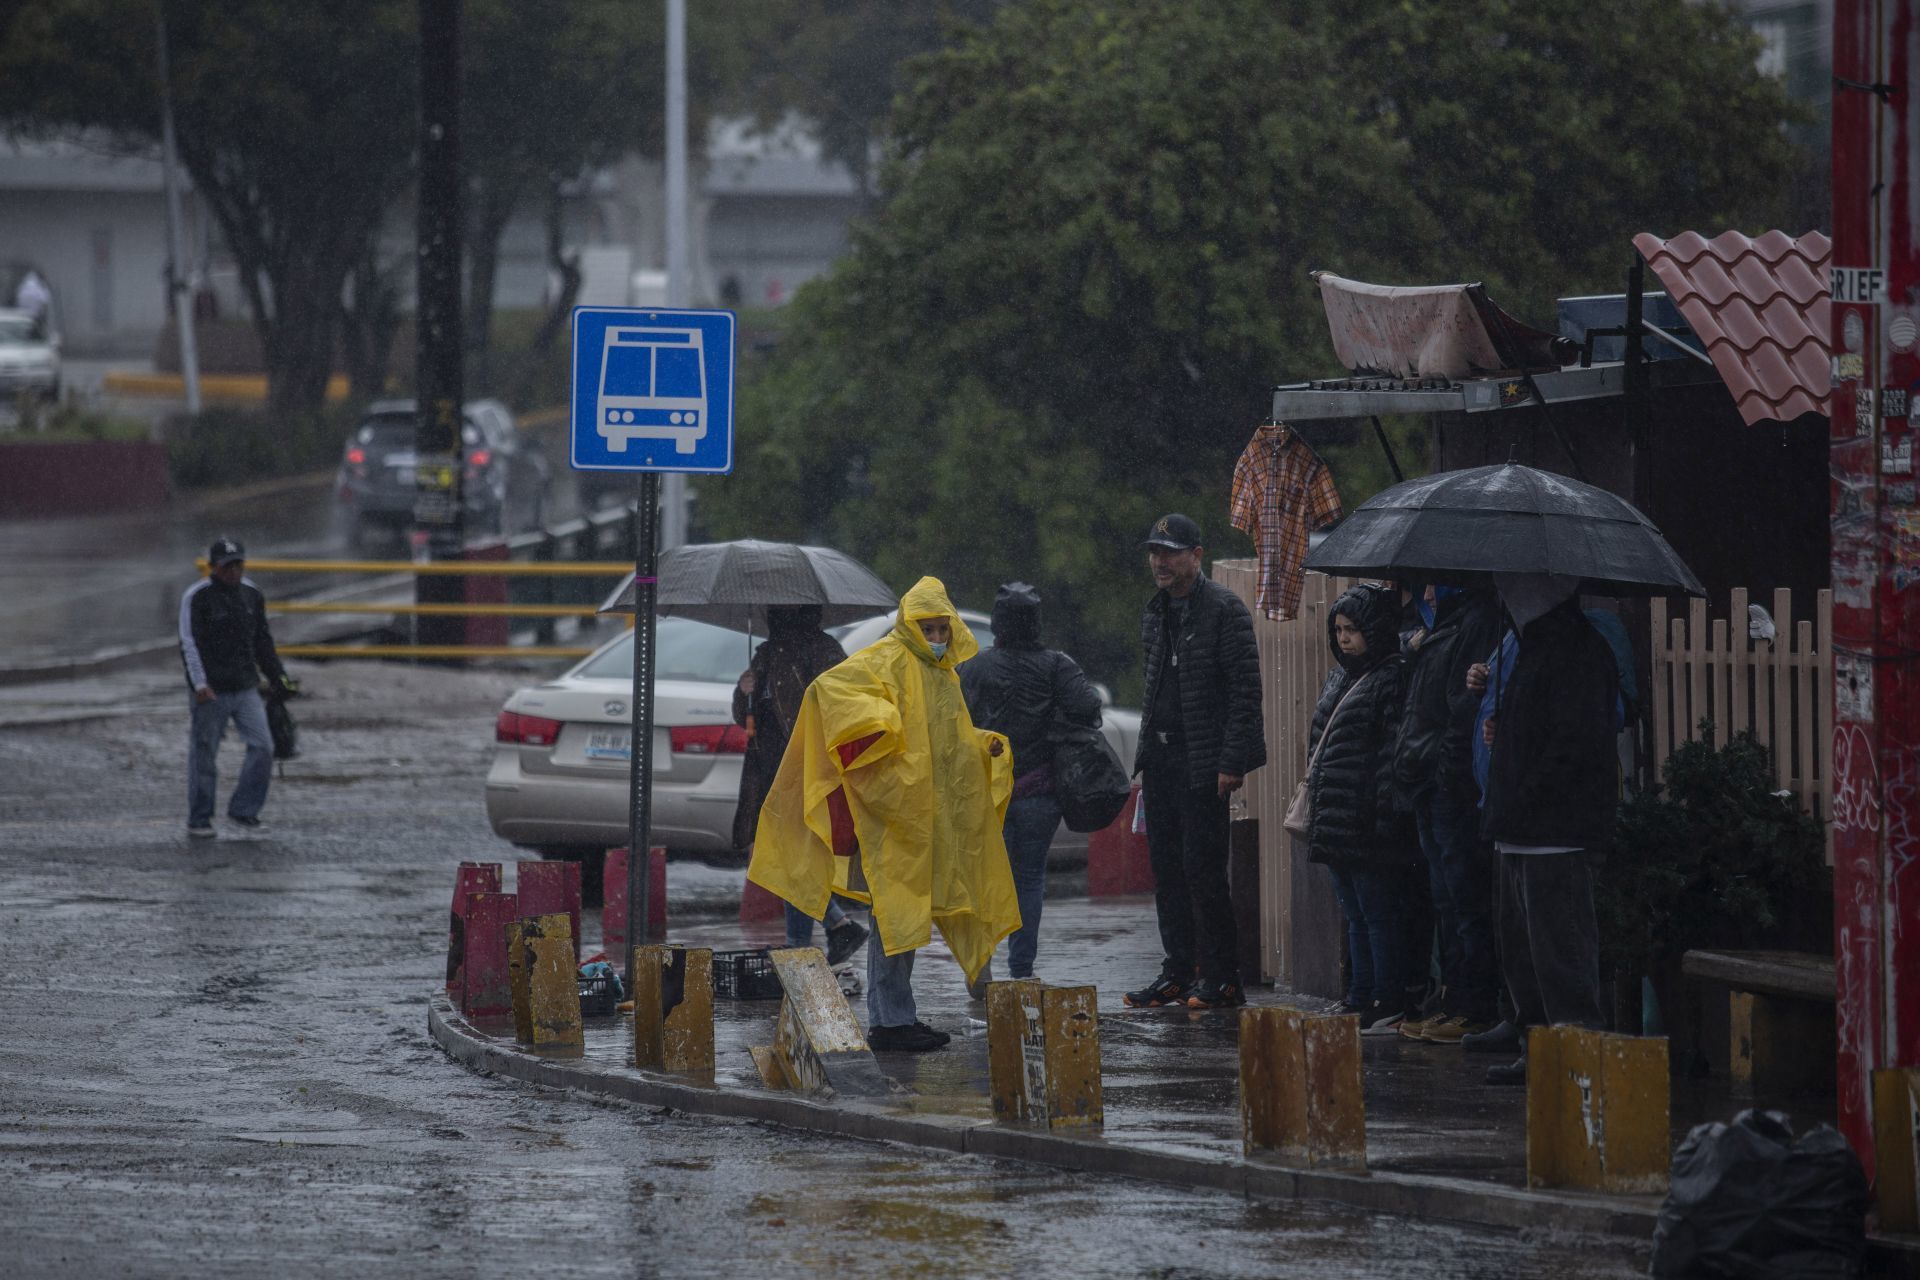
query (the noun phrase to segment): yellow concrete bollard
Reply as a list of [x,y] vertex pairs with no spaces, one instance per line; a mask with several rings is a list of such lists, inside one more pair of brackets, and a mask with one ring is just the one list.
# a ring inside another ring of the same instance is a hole
[[534,1043],[534,1037],[530,991],[531,971],[530,953],[525,948],[530,938],[546,936],[571,936],[571,918],[563,912],[512,920],[505,926],[508,948],[510,990],[516,1040],[522,1043]]
[[534,1048],[567,1056],[579,1056],[585,1048],[574,945],[568,928],[555,937],[534,937],[523,943],[529,958],[529,996]]
[[1054,987],[1029,979],[991,983],[987,991],[989,1079],[992,1108],[996,1119],[1019,1123],[1043,1123],[1051,1127],[1095,1126],[1104,1120],[1095,986]]
[[1287,1163],[1310,1168],[1364,1169],[1366,1165],[1365,1116],[1358,1017],[1313,1015],[1289,1008],[1243,1009],[1240,1024],[1240,1089],[1244,1154],[1269,1155]]
[[1872,1074],[1874,1130],[1876,1153],[1876,1189],[1882,1231],[1910,1233],[1920,1232],[1920,1068],[1875,1069]]
[[1667,1190],[1671,1163],[1668,1046],[1665,1038],[1628,1036],[1571,1026],[1534,1027],[1528,1035],[1526,1163],[1528,1185],[1621,1193],[1659,1193]]
[[715,1067],[712,950],[663,945],[634,946],[628,971],[633,1007],[633,1042],[635,1066],[686,1075],[711,1083]]
[[1835,1077],[1835,1007],[1830,1003],[1735,990],[1729,996],[1729,1072],[1734,1093],[1739,1096],[1771,1096],[1799,1092],[1831,1092]]
[[764,1082],[771,1088],[786,1088],[814,1095],[883,1096],[895,1088],[879,1068],[821,950],[809,947],[774,950],[769,954],[784,991],[773,1044],[751,1050]]

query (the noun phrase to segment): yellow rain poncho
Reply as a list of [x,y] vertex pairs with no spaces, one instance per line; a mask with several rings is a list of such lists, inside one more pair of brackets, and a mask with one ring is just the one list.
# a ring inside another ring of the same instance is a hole
[[[954,609],[940,580],[925,576],[903,597],[897,621],[889,634],[818,676],[807,690],[797,723],[761,811],[748,878],[818,919],[834,892],[871,904],[878,942],[890,956],[928,945],[936,923],[970,981],[977,977],[998,942],[1019,927],[1020,916],[1001,829],[1011,790],[1012,762],[1003,737],[972,725],[954,668],[978,652],[978,644]],[[951,618],[952,634],[946,654],[935,659],[915,620],[943,615]],[[989,753],[995,739],[1003,744],[997,758]]]

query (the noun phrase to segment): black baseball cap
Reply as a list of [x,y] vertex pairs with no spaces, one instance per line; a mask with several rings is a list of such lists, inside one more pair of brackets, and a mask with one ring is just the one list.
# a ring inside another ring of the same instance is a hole
[[1179,550],[1185,550],[1203,546],[1201,530],[1195,521],[1183,514],[1172,513],[1163,516],[1155,522],[1143,542],[1143,546],[1156,546]]
[[218,568],[230,563],[242,561],[246,558],[244,548],[238,541],[228,538],[215,539],[209,548],[207,558],[211,567]]

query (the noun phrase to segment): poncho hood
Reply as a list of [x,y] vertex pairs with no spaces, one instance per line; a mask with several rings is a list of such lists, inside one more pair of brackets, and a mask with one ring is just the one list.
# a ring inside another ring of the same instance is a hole
[[[979,653],[979,643],[953,606],[941,579],[925,575],[902,598],[896,619],[888,637],[900,640],[921,661],[949,671]],[[936,660],[918,625],[919,620],[943,616],[950,618],[952,633],[946,653]]]

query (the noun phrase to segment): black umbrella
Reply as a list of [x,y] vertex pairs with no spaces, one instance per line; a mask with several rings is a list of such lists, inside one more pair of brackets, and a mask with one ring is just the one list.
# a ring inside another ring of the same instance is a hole
[[[685,545],[659,555],[656,606],[661,615],[684,617],[761,635],[767,634],[766,607],[786,605],[821,606],[823,627],[860,620],[897,606],[897,597],[872,571],[851,557],[830,548],[748,540]],[[632,613],[636,603],[632,576],[600,607],[600,613]]]
[[1605,595],[1644,595],[1678,591],[1705,596],[1701,582],[1642,513],[1617,495],[1554,473],[1510,463],[1438,473],[1394,485],[1360,506],[1307,554],[1305,567],[1330,574],[1398,577],[1465,585],[1484,584],[1491,573],[1577,576],[1584,592]]

